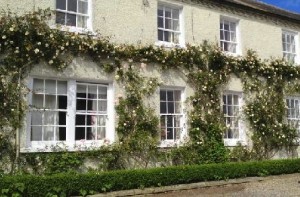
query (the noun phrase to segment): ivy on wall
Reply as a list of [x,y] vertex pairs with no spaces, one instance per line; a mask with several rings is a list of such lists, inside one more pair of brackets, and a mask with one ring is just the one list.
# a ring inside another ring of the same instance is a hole
[[[242,148],[243,151],[235,151],[237,156],[251,155],[247,159],[268,159],[274,151],[283,147],[290,147],[295,144],[296,130],[290,127],[285,120],[285,95],[294,94],[300,91],[299,86],[300,69],[282,60],[261,61],[252,50],[244,57],[233,57],[225,55],[216,47],[204,42],[201,46],[193,46],[189,45],[185,48],[167,49],[151,46],[116,45],[97,35],[81,35],[77,33],[65,32],[48,27],[47,21],[51,16],[51,10],[41,10],[34,13],[18,16],[8,13],[1,16],[0,21],[0,148],[0,159],[3,163],[6,158],[13,163],[15,156],[14,138],[17,128],[21,127],[27,106],[26,101],[22,95],[29,93],[22,79],[28,76],[32,67],[44,62],[55,69],[62,70],[77,56],[90,56],[106,73],[114,73],[116,81],[124,86],[124,95],[120,96],[116,108],[118,117],[117,130],[119,138],[118,142],[110,146],[78,154],[68,154],[64,152],[51,154],[60,154],[60,161],[67,161],[66,166],[79,167],[84,161],[84,156],[102,159],[101,169],[127,168],[133,159],[138,167],[149,167],[149,161],[159,160],[164,161],[167,166],[170,160],[175,164],[187,164],[221,162],[228,161],[229,153],[223,143],[223,134],[226,128],[224,124],[220,103],[221,94],[233,74],[237,76],[243,81],[244,92],[247,96],[244,115],[252,131],[253,149]],[[147,97],[152,95],[160,84],[156,78],[142,76],[134,64],[146,65],[150,62],[161,66],[161,69],[174,69],[185,74],[189,84],[194,90],[194,95],[187,100],[191,107],[189,114],[189,140],[179,148],[168,152],[160,152],[157,146],[159,131],[158,126],[159,122],[152,108],[144,102]],[[48,173],[55,172],[59,167],[55,166],[54,157],[39,153],[23,154],[23,161],[35,167],[39,165],[54,164],[46,167]],[[124,61],[128,65],[124,69]]]

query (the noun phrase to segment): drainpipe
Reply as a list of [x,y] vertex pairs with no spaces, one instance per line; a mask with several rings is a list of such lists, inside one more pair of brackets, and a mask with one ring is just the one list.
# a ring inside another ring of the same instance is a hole
[[[15,169],[18,170],[19,170],[19,166],[20,150],[20,130],[19,126],[16,130],[16,135],[15,144],[16,152],[15,165]],[[21,87],[21,76],[22,68],[20,68],[19,71],[18,82],[18,86]],[[17,109],[18,115],[18,120],[20,123],[20,111],[19,113],[20,107],[20,101],[18,101]],[[19,99],[21,99],[20,89],[18,92]]]

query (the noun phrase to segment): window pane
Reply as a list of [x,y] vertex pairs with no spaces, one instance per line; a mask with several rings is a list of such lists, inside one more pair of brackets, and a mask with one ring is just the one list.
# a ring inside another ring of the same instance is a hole
[[174,91],[175,101],[181,101],[181,91]]
[[172,18],[175,19],[179,19],[179,10],[177,9],[173,9],[173,13],[171,14],[173,14]]
[[58,96],[58,109],[67,109],[67,96]]
[[165,22],[165,29],[172,29],[172,20],[171,19],[167,19],[166,17]]
[[236,42],[236,34],[233,32],[231,32],[230,35],[230,39],[232,42]]
[[173,41],[172,40],[172,36],[170,32],[164,31],[164,41],[169,42]]
[[35,108],[39,108],[39,109],[43,108],[43,100],[44,96],[39,94],[33,94],[32,97],[32,107]]
[[42,112],[37,112],[33,111],[32,113],[31,111],[31,125],[41,125],[43,124],[42,119]]
[[161,7],[159,7],[157,11],[158,16],[163,16],[163,8]]
[[228,31],[224,31],[225,39],[226,41],[230,41],[230,33]]
[[77,16],[77,27],[82,28],[87,28],[87,21],[88,17],[84,16]]
[[88,86],[88,98],[97,99],[97,86]]
[[68,11],[78,12],[77,11],[77,0],[67,0],[68,2]]
[[99,126],[105,126],[106,124],[106,116],[102,116],[104,115],[100,116],[97,116],[97,120],[95,121],[97,121],[96,125]]
[[229,24],[226,22],[224,22],[223,26],[224,24],[224,30],[230,31],[229,30]]
[[[85,85],[77,85],[77,91],[76,89],[77,94],[80,93],[85,93],[83,94],[85,95],[87,91],[87,86]],[[86,98],[86,96],[85,96],[82,98]],[[81,98],[82,96],[82,94],[80,95]],[[77,96],[78,98],[79,96],[77,95]]]
[[233,95],[234,105],[238,105],[238,101],[239,97],[238,95]]
[[173,128],[167,128],[167,139],[172,140],[170,139],[174,139],[173,130]]
[[83,14],[87,14],[88,12],[88,2],[86,1],[78,1],[78,12]]
[[54,95],[45,95],[45,108],[48,109],[56,109],[56,96]]
[[165,8],[165,17],[171,18],[171,14],[172,10],[169,8]]
[[161,89],[160,94],[160,101],[166,101],[166,91],[162,91]]
[[66,23],[66,14],[61,12],[56,12],[56,23],[58,24],[65,25]]
[[65,141],[66,139],[66,127],[59,127],[58,129],[57,127],[56,140],[61,141]]
[[57,81],[57,94],[64,95],[68,94],[67,93],[67,82],[65,81]]
[[84,141],[85,137],[85,127],[76,127],[75,130],[75,140],[82,140],[83,139]]
[[87,115],[86,118],[86,125],[92,126],[90,125],[95,126],[97,121],[97,120],[95,115]]
[[88,106],[87,111],[91,113],[96,113],[97,111],[97,100],[90,100],[86,101],[88,102],[87,108]]
[[175,102],[175,113],[181,113],[181,103],[179,102]]
[[290,36],[288,33],[286,37],[287,41],[286,39],[287,43],[289,43],[291,42]]
[[235,32],[236,30],[236,24],[233,22],[231,22],[230,25],[230,31]]
[[58,120],[58,125],[66,125],[66,112],[58,112],[58,118],[57,116]]
[[175,113],[174,106],[174,102],[168,102],[168,106],[167,104],[168,108],[168,113]]
[[167,113],[167,107],[166,102],[160,102],[160,113],[164,113],[163,114]]
[[76,15],[72,14],[67,14],[67,20],[66,25],[71,26],[76,26]]
[[160,41],[164,41],[163,35],[164,35],[162,30],[158,30],[158,40]]
[[84,115],[76,115],[76,125],[85,125],[86,124],[85,119],[86,116]]
[[42,139],[42,126],[32,126],[31,129],[31,141],[41,141]]
[[107,99],[107,87],[99,86],[98,87],[98,99]]
[[44,131],[44,139],[42,140],[47,141],[54,141],[54,135],[56,128],[57,127],[49,126],[45,126],[43,127]]
[[167,91],[167,100],[170,101],[174,101],[173,92],[174,91]]
[[97,140],[105,139],[106,135],[105,134],[105,127],[98,127],[97,131],[98,130],[97,136]]
[[48,94],[56,94],[56,81],[54,80],[45,80],[45,93]]
[[179,21],[178,20],[174,20],[173,23],[173,30],[175,31],[179,31]]
[[98,101],[98,112],[101,112],[106,113],[107,111],[107,101]]
[[232,106],[228,106],[228,116],[233,116]]
[[77,99],[76,108],[76,110],[82,110],[86,111],[87,109],[87,103],[85,99]]
[[227,96],[228,102],[227,100],[228,103],[226,104],[231,105],[232,105],[232,95],[230,94],[228,95]]
[[44,80],[38,79],[33,79],[33,92],[38,93],[44,93]]
[[66,0],[56,0],[56,8],[59,9],[66,10]]
[[44,124],[42,125],[58,125],[58,112],[46,111],[44,113]]
[[86,128],[87,130],[87,140],[95,140],[96,138],[96,132],[97,128],[95,127],[96,128],[92,127],[88,127]]
[[163,22],[163,18],[162,17],[158,17],[158,27],[160,28],[164,28]]
[[179,35],[181,34],[177,33],[173,33],[173,39],[174,37],[173,42],[177,44],[179,43]]
[[167,117],[166,115],[167,121],[167,127],[174,127],[173,120],[173,116],[172,115],[168,115]]
[[286,34],[282,34],[282,42],[285,43],[286,42],[285,35]]

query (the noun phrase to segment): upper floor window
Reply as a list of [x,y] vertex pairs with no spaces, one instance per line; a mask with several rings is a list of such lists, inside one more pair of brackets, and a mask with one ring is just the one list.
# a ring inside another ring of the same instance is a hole
[[27,129],[28,141],[32,148],[42,148],[50,145],[54,145],[58,142],[62,142],[73,147],[78,143],[87,142],[85,145],[90,145],[87,143],[102,143],[106,140],[112,140],[113,133],[108,133],[113,131],[111,121],[112,123],[112,110],[114,109],[108,106],[113,106],[112,99],[112,93],[111,86],[107,84],[84,83],[73,80],[63,81],[65,80],[43,79],[34,78],[31,85],[32,91],[30,103],[31,103]]
[[297,34],[294,32],[287,31],[283,31],[282,34],[282,39],[283,57],[288,61],[294,63],[296,59],[297,54],[296,45]]
[[239,141],[243,141],[244,137],[242,126],[241,117],[242,95],[242,93],[238,92],[227,92],[223,94],[223,108],[224,120],[227,128],[224,134],[224,139],[225,145],[229,145],[230,146],[235,145]]
[[175,141],[180,139],[183,130],[184,124],[183,118],[182,99],[182,91],[180,90],[169,89],[163,90],[164,89],[160,90],[160,118],[161,136],[160,136],[162,141],[166,140],[170,140]]
[[300,135],[300,98],[298,97],[291,97],[286,99],[287,109],[287,118],[289,125],[296,129]]
[[63,25],[86,29],[89,28],[90,13],[89,12],[90,0],[56,0],[56,23]]
[[177,45],[182,44],[182,35],[181,26],[182,26],[180,18],[181,13],[181,9],[177,7],[166,5],[162,4],[164,5],[158,5],[157,16],[158,37],[158,41],[163,43],[161,44],[173,44]]
[[225,18],[221,18],[220,23],[220,46],[222,50],[228,52],[233,53],[237,53],[238,51],[238,47],[237,30],[237,26],[238,24],[236,20],[232,20]]

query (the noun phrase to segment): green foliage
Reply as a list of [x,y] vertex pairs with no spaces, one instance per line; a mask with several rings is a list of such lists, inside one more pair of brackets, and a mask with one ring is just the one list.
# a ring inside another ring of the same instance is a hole
[[192,183],[196,182],[217,180],[256,176],[274,175],[300,172],[300,162],[299,158],[294,160],[276,160],[257,162],[228,163],[220,164],[193,165],[139,170],[128,170],[105,172],[82,174],[69,174],[69,173],[46,176],[35,176],[31,175],[13,176],[5,176],[0,179],[0,191],[8,187],[17,183],[22,183],[24,187],[23,186],[22,192],[23,196],[43,196],[46,194],[50,194],[60,196],[62,192],[68,196],[75,195],[87,195],[88,191],[101,192],[106,192],[118,190],[136,189],[143,187],[152,187]]
[[51,153],[29,153],[25,155],[23,155],[24,161],[23,161],[28,168],[28,166],[32,167],[33,173],[39,174],[43,174],[44,173],[49,174],[65,172],[73,172],[78,171],[79,168],[83,163],[84,158],[81,152],[53,152]]
[[0,197],[22,197],[25,192],[25,185],[22,183],[15,182],[13,183],[6,188],[0,188],[1,190],[0,189],[1,193],[0,191]]

